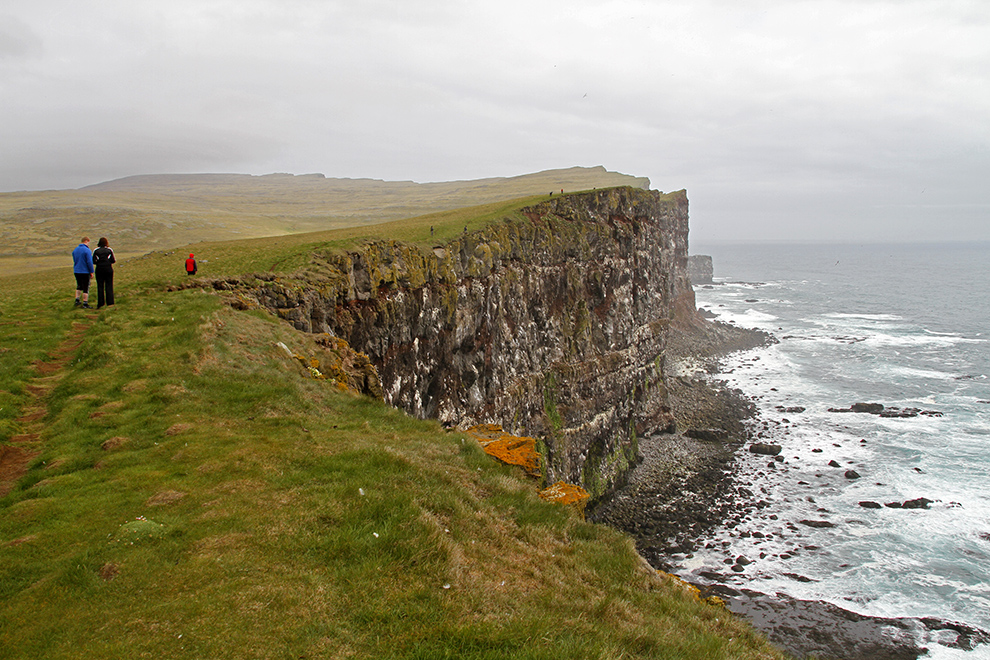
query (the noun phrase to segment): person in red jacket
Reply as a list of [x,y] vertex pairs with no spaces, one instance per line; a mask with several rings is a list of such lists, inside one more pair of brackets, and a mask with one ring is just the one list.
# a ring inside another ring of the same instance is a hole
[[197,271],[197,266],[194,254],[190,253],[188,259],[186,259],[185,264],[187,275],[195,275]]

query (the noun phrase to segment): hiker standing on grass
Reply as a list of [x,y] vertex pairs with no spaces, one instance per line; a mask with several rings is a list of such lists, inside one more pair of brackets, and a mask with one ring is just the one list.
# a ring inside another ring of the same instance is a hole
[[95,269],[95,277],[97,286],[98,300],[97,309],[114,305],[113,276],[113,263],[115,263],[115,256],[113,251],[109,246],[107,237],[101,237],[98,242],[98,247],[93,253],[93,261]]
[[195,275],[197,271],[197,264],[195,259],[194,254],[190,253],[188,258],[186,259],[185,264],[187,275]]
[[74,306],[78,307],[89,308],[88,301],[88,294],[90,283],[93,277],[94,268],[92,251],[89,246],[90,238],[84,236],[78,246],[73,250],[72,255],[74,263],[74,273],[76,281],[75,301]]

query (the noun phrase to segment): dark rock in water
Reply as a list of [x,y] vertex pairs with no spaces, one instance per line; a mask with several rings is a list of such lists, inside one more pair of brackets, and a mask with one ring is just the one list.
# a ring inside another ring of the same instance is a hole
[[807,408],[800,406],[793,406],[789,407],[781,406],[776,406],[776,410],[780,412],[787,413],[799,413],[804,412]]
[[745,302],[750,303],[755,303],[759,301],[756,299],[746,299]]
[[836,526],[829,521],[819,520],[801,520],[800,523],[810,527],[817,528],[831,528]]
[[818,581],[805,576],[793,573],[782,573],[783,576],[787,577],[796,581],[806,583],[811,583]]
[[860,474],[853,470],[847,470],[844,474],[845,478],[852,480],[860,478]]
[[983,540],[990,541],[990,533],[982,533],[978,536]]
[[764,443],[754,443],[749,447],[749,451],[752,453],[775,456],[781,452],[782,448],[780,445]]
[[906,408],[886,407],[882,404],[878,403],[855,403],[849,408],[828,408],[828,412],[843,413],[864,413],[877,415],[884,418],[911,418],[920,416],[938,417],[942,417],[943,413],[938,411],[928,410],[923,410],[916,408]]
[[[704,318],[711,320],[717,318],[717,314],[709,310],[701,308],[698,308],[698,314]],[[714,288],[709,286],[703,288]]]
[[921,410],[914,408],[906,408],[902,409],[894,408],[888,408],[877,413],[880,417],[887,418],[908,418],[917,417]]
[[[765,633],[771,642],[797,657],[841,658],[845,660],[915,660],[927,655],[927,648],[939,643],[950,648],[969,651],[990,642],[990,633],[971,626],[933,618],[884,618],[861,615],[822,601],[803,601],[779,593],[772,596],[750,590],[736,591],[722,585],[714,584],[702,587],[702,595],[719,595],[726,603],[729,610],[749,621],[758,629]],[[800,575],[786,574],[802,582]]]
[[928,509],[930,504],[934,503],[934,501],[923,497],[901,502],[889,502],[884,505],[889,508],[908,509]]
[[837,461],[833,460],[829,460],[831,461],[827,464],[831,467],[840,467],[840,465]]
[[726,431],[722,429],[707,428],[709,429],[689,429],[684,432],[686,436],[694,439],[711,442],[719,442],[725,439],[727,435]]
[[872,501],[860,501],[858,505],[864,508],[875,509],[879,509],[882,507],[879,503]]
[[823,450],[819,448],[812,449],[812,452],[815,453],[822,453],[823,451]]

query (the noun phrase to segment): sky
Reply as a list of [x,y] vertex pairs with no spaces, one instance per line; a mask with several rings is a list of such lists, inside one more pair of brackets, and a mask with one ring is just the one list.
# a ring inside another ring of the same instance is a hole
[[324,174],[329,177],[441,181],[507,176],[574,166],[596,166],[651,179],[653,189],[689,191],[692,240],[990,241],[990,3],[985,0],[342,0],[6,0],[0,7],[0,192],[74,188],[135,174],[208,172]]

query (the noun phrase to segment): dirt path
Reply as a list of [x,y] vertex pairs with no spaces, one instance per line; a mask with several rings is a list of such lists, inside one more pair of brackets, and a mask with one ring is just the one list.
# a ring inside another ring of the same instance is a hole
[[23,432],[10,438],[9,443],[0,445],[0,498],[11,492],[20,478],[26,474],[30,461],[41,452],[41,434],[44,428],[44,420],[48,412],[46,397],[64,376],[66,367],[75,355],[95,317],[91,315],[82,320],[74,322],[67,336],[44,360],[35,362],[34,367],[37,375],[30,380],[25,388],[30,398],[16,421]]

